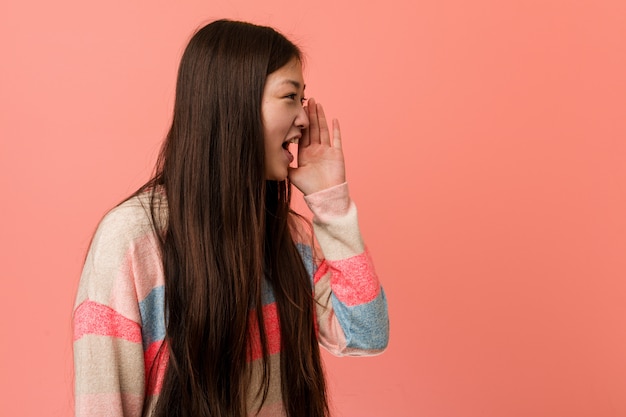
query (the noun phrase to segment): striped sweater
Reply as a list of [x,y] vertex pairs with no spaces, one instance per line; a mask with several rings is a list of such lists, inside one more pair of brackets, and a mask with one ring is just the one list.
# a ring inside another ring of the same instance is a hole
[[[130,199],[108,213],[101,222],[95,234],[85,262],[75,303],[74,318],[75,412],[77,416],[148,416],[156,403],[161,387],[167,362],[166,354],[158,354],[165,337],[164,276],[156,236],[145,208],[150,200],[147,194]],[[304,197],[313,214],[313,229],[320,249],[310,247],[310,237],[295,238],[297,247],[313,282],[319,343],[335,355],[365,355],[380,353],[388,343],[388,320],[386,299],[359,231],[356,208],[349,196],[347,183]],[[271,377],[269,394],[259,416],[263,417],[284,415],[280,385],[280,335],[276,304],[269,286],[263,293],[264,320],[267,331]],[[252,336],[251,347],[252,383],[247,402],[249,410],[257,410],[259,404],[255,394],[260,383],[262,353],[259,339]],[[254,333],[255,320],[251,320]]]

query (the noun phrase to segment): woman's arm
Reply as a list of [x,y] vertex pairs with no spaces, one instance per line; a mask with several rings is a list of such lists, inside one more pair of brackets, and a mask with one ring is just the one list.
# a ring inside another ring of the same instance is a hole
[[389,327],[386,298],[383,290],[379,283],[371,258],[362,240],[359,228],[356,207],[349,195],[346,183],[306,196],[305,200],[314,214],[313,221],[314,232],[323,255],[323,259],[313,276],[320,343],[332,353],[338,355],[369,355],[378,353],[385,349],[388,343]]
[[[313,222],[314,232],[323,253],[323,259],[313,275],[320,343],[336,355],[355,355],[374,354],[383,350],[388,345],[389,325],[386,298],[380,285],[370,257],[362,240],[358,224],[356,208],[349,195],[345,177],[345,166],[340,128],[337,120],[332,120],[332,138],[322,106],[310,98],[307,107],[309,127],[304,131],[298,147],[298,166],[289,170],[289,179],[305,196],[305,200],[314,215]],[[314,257],[301,246],[300,250],[305,260]]]

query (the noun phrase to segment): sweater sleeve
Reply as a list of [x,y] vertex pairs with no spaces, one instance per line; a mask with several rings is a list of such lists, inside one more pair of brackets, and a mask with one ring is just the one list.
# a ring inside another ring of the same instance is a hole
[[346,183],[306,196],[305,200],[313,214],[313,228],[323,256],[315,271],[309,266],[313,278],[320,343],[332,353],[338,356],[349,355],[370,355],[379,353],[387,347],[389,334],[389,324],[386,298],[377,276],[370,256],[364,244],[359,229],[356,207],[349,195]]
[[151,378],[146,378],[146,369],[151,370],[163,334],[162,304],[159,300],[159,282],[163,279],[155,240],[143,209],[126,203],[107,214],[100,224],[93,238],[82,273],[73,313],[75,392],[75,416],[142,416],[146,396],[154,392],[154,383]]

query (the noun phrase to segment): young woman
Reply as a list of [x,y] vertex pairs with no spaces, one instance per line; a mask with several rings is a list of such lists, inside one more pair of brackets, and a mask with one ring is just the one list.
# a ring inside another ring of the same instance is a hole
[[[377,354],[388,345],[388,318],[385,298],[359,231],[355,206],[347,194],[339,122],[333,121],[330,133],[322,107],[312,99],[305,105],[301,55],[298,48],[273,29],[241,22],[216,21],[197,31],[186,48],[180,64],[172,125],[160,154],[154,177],[144,187],[105,216],[95,233],[82,273],[74,314],[76,415],[84,416],[329,416],[325,381],[319,352],[319,343],[336,355]],[[313,214],[315,242],[306,223],[290,209],[290,184],[301,190]],[[291,143],[298,143],[297,167],[290,166],[293,160]]]

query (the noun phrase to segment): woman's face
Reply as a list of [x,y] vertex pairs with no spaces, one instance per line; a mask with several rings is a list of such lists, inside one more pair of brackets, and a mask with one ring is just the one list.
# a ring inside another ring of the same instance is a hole
[[298,59],[294,58],[274,72],[268,75],[263,94],[261,107],[265,149],[265,171],[266,179],[281,181],[287,178],[289,164],[295,159],[288,148],[290,143],[298,141],[302,134],[302,130],[308,128],[309,122],[308,117],[303,107],[304,95],[304,83],[301,64]]

